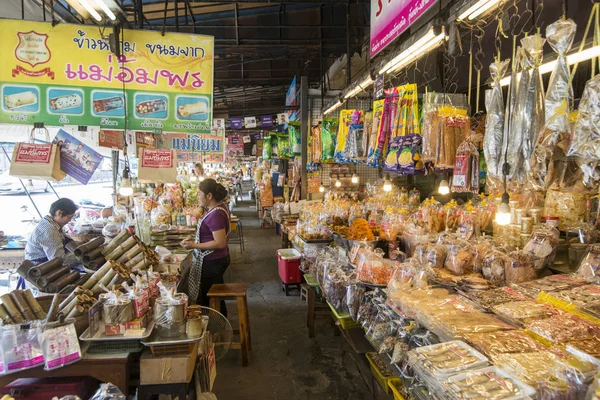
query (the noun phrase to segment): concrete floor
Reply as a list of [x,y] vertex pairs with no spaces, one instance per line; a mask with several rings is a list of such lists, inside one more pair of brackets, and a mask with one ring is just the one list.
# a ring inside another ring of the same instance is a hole
[[[232,263],[225,277],[225,281],[250,283],[248,298],[252,340],[252,350],[250,354],[250,366],[243,368],[238,350],[231,350],[217,364],[217,377],[213,391],[220,400],[295,400],[313,399],[326,400],[373,399],[372,388],[372,375],[363,355],[356,354],[342,336],[334,336],[333,328],[327,320],[316,320],[316,337],[310,340],[306,323],[307,304],[295,295],[285,296],[281,289],[281,284],[278,274],[275,253],[281,246],[281,238],[275,234],[274,228],[261,230],[253,202],[241,202],[234,211],[243,223],[246,247],[242,255],[238,245],[230,245]],[[235,304],[228,302],[229,319],[236,325]]]

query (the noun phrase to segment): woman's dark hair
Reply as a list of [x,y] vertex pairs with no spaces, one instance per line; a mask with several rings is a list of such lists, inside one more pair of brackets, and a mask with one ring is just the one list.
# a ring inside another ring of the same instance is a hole
[[213,179],[206,179],[199,183],[199,188],[205,195],[212,194],[214,199],[218,202],[223,201],[227,197],[228,193],[227,189],[222,185],[218,183]]
[[56,212],[59,210],[63,212],[63,215],[72,215],[77,211],[78,207],[71,199],[67,198],[61,198],[50,205],[50,215],[55,217]]

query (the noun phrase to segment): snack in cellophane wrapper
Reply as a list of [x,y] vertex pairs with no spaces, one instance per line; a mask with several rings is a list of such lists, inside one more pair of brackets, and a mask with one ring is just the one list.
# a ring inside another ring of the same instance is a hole
[[549,350],[545,350],[523,353],[508,353],[500,354],[492,358],[493,363],[500,368],[506,371],[511,371],[515,376],[533,387],[537,387],[538,383],[542,383],[548,376],[548,371],[554,370],[561,359]]
[[397,290],[409,290],[412,288],[424,288],[428,286],[428,275],[429,271],[428,267],[421,264],[413,258],[397,266],[388,284],[388,289],[392,291]]
[[321,160],[324,162],[332,162],[334,158],[335,150],[335,146],[339,122],[335,119],[326,118],[323,121],[321,132],[321,138],[322,136],[321,145],[322,145]]
[[462,212],[460,216],[459,227],[458,225],[457,234],[464,239],[469,240],[474,237],[478,237],[480,234],[479,218],[477,213],[470,204],[467,204],[465,208]]
[[544,206],[544,216],[559,217],[559,229],[563,231],[580,224],[583,220],[585,216],[587,199],[591,197],[591,193],[581,188],[574,187],[569,189],[560,189],[556,190],[552,189],[547,191]]
[[399,172],[398,165],[398,158],[402,145],[403,141],[403,137],[398,137],[391,140],[391,142],[389,146],[389,150],[386,156],[384,164],[384,171],[389,172],[395,173]]
[[441,385],[447,398],[458,399],[527,399],[536,394],[536,390],[505,371],[493,366],[474,370],[468,370],[460,374],[454,375],[441,382]]
[[462,341],[449,341],[451,342],[437,344],[418,348],[410,351],[408,356],[411,367],[422,374],[420,376],[430,376],[434,378],[442,379],[447,376],[466,370],[480,367],[484,367],[488,365],[488,359]]
[[473,142],[477,138],[467,137],[459,146],[456,153],[455,160],[452,183],[452,192],[469,192],[478,193],[479,189],[479,151]]
[[376,100],[373,104],[373,118],[369,135],[368,143],[367,164],[373,167],[379,167],[378,151],[378,145],[379,133],[381,129],[383,122],[385,107],[385,100]]
[[486,109],[487,113],[485,134],[483,144],[483,149],[487,166],[488,178],[488,182],[499,183],[502,178],[502,167],[504,160],[503,146],[505,125],[505,120],[503,94],[500,81],[505,74],[509,64],[510,60],[500,61],[498,60],[490,65],[490,71],[493,82],[492,90],[486,91]]
[[366,156],[367,154],[359,153],[359,149],[362,149],[364,137],[363,138],[364,130],[364,113],[360,110],[356,110],[351,113],[346,140],[346,144],[343,151],[343,159],[347,161],[355,161]]
[[518,301],[514,302],[508,302],[494,306],[492,309],[493,313],[510,323],[517,326],[522,326],[527,323],[537,320],[551,317],[555,312],[553,308],[545,304],[538,303],[531,301]]
[[390,124],[391,105],[392,99],[386,96],[386,100],[374,101],[374,121],[373,128],[377,129],[375,137],[371,136],[367,161],[367,164],[372,167],[378,167],[382,165],[383,161],[387,155],[390,136],[391,122]]
[[39,327],[28,324],[14,324],[10,325],[5,325],[0,327],[1,341],[0,343],[2,360],[4,369],[3,373],[6,374],[31,368],[38,366],[44,363],[42,348],[39,341]]
[[476,238],[473,243],[474,251],[475,253],[473,267],[473,272],[477,273],[481,273],[483,269],[484,261],[487,253],[495,248],[492,238],[488,236],[485,236],[480,238]]
[[445,228],[446,232],[455,232],[459,225],[460,219],[461,209],[458,205],[455,200],[450,200],[444,207],[446,210],[446,215]]
[[424,201],[422,208],[422,217],[425,224],[426,229],[431,233],[437,233],[443,231],[445,227],[446,215],[446,211],[439,202],[438,202],[432,198]]
[[551,293],[551,296],[574,305],[580,308],[583,308],[589,305],[600,303],[600,286],[596,285],[588,285],[584,286],[576,287],[567,290]]
[[586,339],[600,335],[600,327],[574,315],[568,314],[563,312],[555,315],[549,318],[530,322],[526,324],[526,328],[555,344],[567,343],[576,340]]
[[447,246],[447,256],[444,265],[446,269],[455,275],[464,275],[473,271],[474,251],[473,246],[468,241],[458,239]]
[[358,313],[361,302],[365,293],[365,288],[361,285],[355,284],[351,284],[346,287],[346,307],[351,318],[356,321],[358,318]]
[[45,365],[44,369],[48,371],[62,367],[79,361],[82,357],[82,353],[79,346],[78,336],[74,325],[71,323],[66,325],[54,327],[50,325],[42,328],[40,332],[39,339],[44,357]]
[[510,262],[506,265],[505,274],[505,282],[507,285],[512,283],[517,284],[523,282],[528,282],[536,277],[536,270],[533,262],[533,258],[524,252],[518,250],[510,253],[508,255]]
[[412,188],[408,194],[408,205],[411,207],[418,207],[421,201],[420,197],[421,193],[420,192],[417,188]]
[[526,353],[530,352],[541,351],[545,349],[544,347],[522,331],[512,330],[501,331],[480,333],[465,334],[465,340],[476,349],[491,358],[495,357],[501,354],[512,353]]
[[425,174],[425,166],[422,159],[422,136],[418,135],[407,135],[402,137],[402,144],[398,158],[398,170],[401,174],[406,175]]
[[482,273],[485,279],[486,279],[495,285],[504,285],[506,279],[505,274],[506,266],[510,264],[510,260],[505,253],[494,249],[492,249],[483,255],[482,269]]
[[537,270],[539,270],[551,264],[554,260],[556,249],[559,243],[559,238],[560,232],[556,229],[548,225],[535,228],[535,229],[526,245],[524,246],[523,251],[531,256],[533,259],[534,264]]
[[445,246],[441,244],[434,244],[436,243],[427,245],[425,253],[425,257],[424,261],[431,267],[437,269],[445,267],[444,266],[447,254],[447,250]]
[[546,277],[539,279],[512,285],[510,286],[517,291],[531,298],[536,298],[540,292],[552,292],[564,290],[574,287],[582,286],[586,284],[584,280],[564,275],[551,275]]
[[342,313],[346,311],[346,303],[347,287],[357,283],[357,279],[356,274],[353,269],[343,266],[337,265],[327,269],[324,281],[323,289],[323,293],[331,306],[339,313]]
[[[513,183],[517,183],[522,172],[523,166],[523,156],[522,149],[524,140],[522,125],[524,109],[530,77],[530,69],[532,64],[522,47],[518,47],[516,51],[515,59],[513,63],[510,94],[511,100],[507,102],[507,110],[505,114],[506,119],[503,152],[506,156],[506,161],[510,166],[510,172],[507,176],[508,180]],[[517,65],[521,66],[521,73],[517,76]],[[527,119],[532,114],[528,114]],[[513,109],[508,110],[509,107]],[[509,131],[506,131],[507,127]]]
[[600,284],[600,244],[593,244],[588,247],[587,252],[580,262],[577,270],[576,275],[580,278]]

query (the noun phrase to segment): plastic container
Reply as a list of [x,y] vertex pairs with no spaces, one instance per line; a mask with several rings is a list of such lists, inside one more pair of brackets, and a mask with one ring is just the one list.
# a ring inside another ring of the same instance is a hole
[[388,385],[394,397],[394,400],[405,400],[403,396],[402,396],[400,392],[400,388],[403,386],[402,382],[399,378],[395,378],[388,381]]
[[97,380],[86,377],[69,377],[67,378],[19,378],[14,381],[0,390],[1,395],[7,394],[11,396],[16,400],[26,399],[29,400],[47,400],[55,397],[58,398],[69,395],[76,395],[83,399],[89,399],[97,388]]
[[374,378],[375,378],[387,395],[391,394],[391,389],[389,385],[390,380],[400,379],[394,376],[384,376],[378,368],[375,363],[372,357],[376,353],[366,353],[366,357],[369,362]]
[[[487,396],[492,396],[492,393],[486,393],[484,388],[475,384],[475,377],[479,377],[484,380],[487,379],[489,383],[495,382],[500,386],[508,387],[503,381],[508,381],[512,383],[515,389],[513,394],[502,398],[506,400],[528,399],[536,395],[536,390],[530,386],[524,383],[515,377],[494,366],[466,372],[452,376],[442,383],[445,389],[452,394],[449,398],[467,398],[462,396],[464,390],[479,390],[482,397]],[[465,382],[461,388],[460,383]]]
[[302,272],[300,271],[301,255],[296,249],[279,249],[277,251],[278,269],[280,278],[284,284],[297,284],[302,282]]

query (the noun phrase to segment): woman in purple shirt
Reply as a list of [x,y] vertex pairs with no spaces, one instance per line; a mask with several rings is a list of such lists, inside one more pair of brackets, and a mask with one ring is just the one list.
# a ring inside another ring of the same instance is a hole
[[[207,294],[213,284],[224,284],[223,276],[230,263],[228,244],[228,236],[230,228],[230,215],[227,206],[222,203],[228,193],[225,187],[219,184],[213,179],[206,179],[199,183],[199,201],[207,210],[202,218],[198,221],[195,242],[184,240],[181,245],[186,249],[193,249],[194,253],[189,278],[189,301],[193,304],[197,304],[208,307],[209,303]],[[224,302],[221,302],[221,311],[226,317],[227,313]]]

